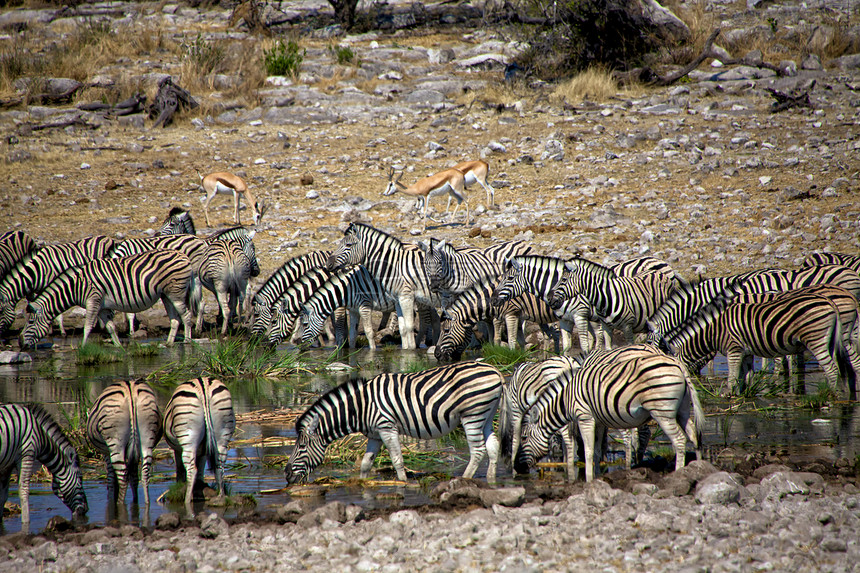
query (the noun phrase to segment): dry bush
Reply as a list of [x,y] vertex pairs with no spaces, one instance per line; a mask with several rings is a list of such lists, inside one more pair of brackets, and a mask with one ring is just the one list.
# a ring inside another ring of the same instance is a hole
[[585,100],[600,102],[607,100],[618,92],[618,84],[607,69],[602,67],[591,67],[558,85],[553,92],[553,97],[561,101],[571,103],[580,103]]
[[242,99],[246,104],[252,107],[258,105],[260,101],[259,90],[265,86],[266,74],[262,61],[262,47],[257,41],[238,44],[239,49],[236,57],[229,60],[228,66],[232,74],[237,74],[240,80],[232,89],[226,91],[225,96]]
[[482,89],[469,91],[461,95],[456,98],[456,103],[470,107],[479,102],[485,105],[494,106],[503,106],[507,107],[528,98],[529,94],[521,92],[520,86],[510,83],[491,83]]

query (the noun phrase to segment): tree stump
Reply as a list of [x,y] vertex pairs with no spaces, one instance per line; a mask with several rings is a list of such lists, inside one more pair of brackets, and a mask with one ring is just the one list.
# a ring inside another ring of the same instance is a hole
[[154,102],[148,109],[148,115],[150,119],[156,118],[152,128],[159,126],[165,127],[171,123],[174,115],[180,109],[194,109],[199,105],[186,90],[173,83],[172,78],[168,76],[159,81],[159,88]]

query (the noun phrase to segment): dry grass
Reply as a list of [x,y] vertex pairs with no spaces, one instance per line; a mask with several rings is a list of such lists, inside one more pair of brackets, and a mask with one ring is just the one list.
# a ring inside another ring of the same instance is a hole
[[607,69],[599,67],[592,67],[559,84],[553,92],[552,97],[560,101],[571,103],[580,103],[585,100],[600,102],[606,101],[618,92],[618,84]]

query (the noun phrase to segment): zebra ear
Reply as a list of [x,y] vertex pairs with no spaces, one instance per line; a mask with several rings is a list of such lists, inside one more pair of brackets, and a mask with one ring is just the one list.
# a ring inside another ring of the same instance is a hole
[[431,237],[431,245],[429,245],[423,241],[418,241],[417,245],[418,245],[419,248],[423,253],[428,254],[429,252],[432,248],[432,243],[433,239]]
[[314,415],[303,428],[304,433],[309,436],[315,434],[316,430],[319,425],[319,415]]
[[247,235],[249,239],[253,239],[256,233],[256,230],[251,230]]
[[28,303],[26,308],[26,312],[31,314],[36,312],[36,310],[32,303]]
[[438,244],[436,248],[438,249],[436,250],[441,250],[445,248],[447,245],[447,240],[440,240]]
[[575,270],[575,264],[571,261],[567,261],[564,263],[565,269],[569,272],[571,272]]

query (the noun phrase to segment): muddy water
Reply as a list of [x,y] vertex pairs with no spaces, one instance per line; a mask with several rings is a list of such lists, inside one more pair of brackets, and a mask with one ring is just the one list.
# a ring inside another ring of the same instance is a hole
[[[842,456],[852,460],[860,454],[860,405],[842,404],[819,410],[798,408],[796,400],[784,398],[757,398],[737,413],[715,397],[703,396],[709,414],[705,426],[706,456],[715,461],[733,445],[764,453],[833,461]],[[74,424],[79,410],[91,404],[103,389],[116,379],[141,377],[195,356],[198,351],[187,344],[160,350],[156,357],[131,359],[97,367],[77,366],[69,340],[51,349],[36,350],[32,364],[0,367],[0,402],[39,402],[45,404],[63,425]],[[436,363],[423,351],[409,352],[389,348],[373,353],[365,349],[341,358],[354,371],[335,371],[280,379],[236,380],[229,383],[237,415],[260,410],[301,407],[313,400],[317,394],[354,375],[371,376],[382,371],[403,371],[419,362],[431,366]],[[292,425],[267,423],[243,423],[238,426],[226,473],[231,494],[253,494],[260,507],[292,501],[284,489],[283,469],[271,463],[271,458],[289,454],[290,445],[267,447],[248,445],[258,438],[293,437]],[[117,516],[107,502],[103,464],[87,468],[85,488],[90,507],[88,522],[102,525],[116,520],[138,524],[152,522],[164,511],[184,512],[183,506],[152,501],[148,517],[142,508],[132,504],[130,491],[126,511]],[[321,503],[337,499],[370,507],[419,505],[428,502],[427,492],[419,487],[396,488],[385,486],[370,490],[353,487],[334,488],[309,501]],[[69,516],[69,510],[51,492],[48,480],[31,484],[31,531],[40,531],[53,515]],[[154,481],[149,488],[152,499],[156,500],[173,484],[175,469],[171,452],[162,440],[158,447]],[[459,465],[426,469],[455,474],[461,472],[468,457],[464,444],[449,442],[447,446],[456,450]],[[320,468],[313,477],[328,475],[345,478],[356,475],[352,468]],[[807,364],[807,386],[812,392],[822,377],[814,362]],[[6,517],[3,529],[7,534],[21,529],[20,515]],[[152,382],[164,407],[173,387],[156,383]],[[206,508],[230,517],[242,510],[234,508]],[[619,462],[624,457],[620,441],[609,457]],[[716,378],[727,376],[724,359],[716,364]],[[310,353],[309,359],[323,361],[331,352],[319,351]],[[18,503],[17,485],[11,484],[9,501]],[[658,438],[650,447],[665,449],[669,443]],[[510,477],[509,470],[500,468],[502,480]]]

